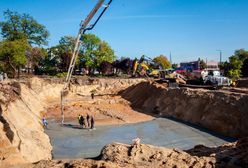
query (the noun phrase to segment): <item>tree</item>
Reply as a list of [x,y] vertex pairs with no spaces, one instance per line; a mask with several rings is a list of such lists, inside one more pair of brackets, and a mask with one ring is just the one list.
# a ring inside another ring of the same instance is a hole
[[[69,67],[70,61],[72,57],[73,53],[76,40],[76,38],[71,36],[65,36],[60,39],[59,44],[57,47],[58,54],[60,58],[60,68],[63,72],[67,71],[67,70]],[[78,54],[81,55],[81,53]]]
[[16,72],[18,72],[18,78],[20,74],[20,68],[25,65],[27,60],[26,57],[26,52],[30,47],[27,41],[22,39],[21,39],[19,40],[10,41],[6,40],[0,43],[0,61],[2,65],[2,67],[5,72],[9,72],[12,77],[16,77]]
[[207,65],[204,60],[200,59],[200,70],[203,70],[207,68]]
[[172,63],[172,69],[174,69],[178,68],[178,64],[174,63],[173,65]]
[[242,76],[247,77],[248,75],[247,76],[248,72],[248,68],[247,64],[248,60],[248,51],[247,51],[244,49],[238,49],[240,50],[236,50],[234,55],[237,56],[240,61],[242,61],[243,65],[241,68],[241,72]]
[[[31,69],[35,69],[33,70],[37,71],[39,67],[39,63],[43,60],[42,59],[46,57],[48,53],[47,52],[44,48],[34,47],[30,47],[30,49],[26,51],[27,62],[28,74],[29,74]],[[37,74],[36,71],[35,74]]]
[[244,77],[248,77],[248,58],[244,60],[243,65],[241,69],[242,75]]
[[161,65],[163,69],[167,69],[171,68],[171,64],[168,60],[166,56],[162,55],[161,55],[157,57],[156,57],[152,60],[154,60],[154,62],[161,64]]
[[114,52],[111,48],[107,42],[101,41],[101,39],[95,35],[93,34],[85,34],[82,38],[82,50],[81,54],[83,54],[78,58],[81,60],[85,62],[86,66],[90,67],[92,69],[90,73],[94,73],[94,70],[99,68],[100,65],[102,61],[104,61],[113,62],[113,61],[115,58]]
[[27,39],[27,40],[30,45],[34,44],[39,46],[42,45],[46,45],[49,34],[45,27],[37,22],[33,17],[27,14],[20,14],[16,12],[13,12],[9,10],[5,10],[4,15],[5,21],[0,22],[1,33],[3,38],[7,40],[14,41],[14,40]]
[[236,79],[240,78],[241,74],[241,70],[243,63],[239,58],[237,55],[232,55],[234,56],[229,57],[230,67],[230,69],[228,73],[229,74],[228,76],[234,79]]
[[246,59],[248,59],[248,51],[247,51],[243,49],[238,49],[240,50],[236,50],[234,54],[234,55],[238,57],[238,59],[242,61],[242,62]]
[[98,69],[99,67],[101,63],[101,62],[106,61],[112,63],[116,57],[115,58],[114,52],[111,48],[107,42],[103,41],[102,41],[99,46],[97,50],[95,52],[95,65]]
[[79,57],[85,62],[86,66],[91,67],[93,69],[95,69],[96,68],[95,61],[96,63],[95,59],[95,55],[96,51],[99,47],[100,41],[101,43],[100,37],[99,39],[96,35],[92,34],[85,34],[83,37],[82,41],[83,41],[82,45],[83,51],[82,49],[83,57]]
[[[59,40],[59,44],[48,49],[47,52],[47,57],[41,60],[40,64],[41,68],[37,70],[37,73],[40,74],[44,73],[47,74],[52,75],[56,75],[57,73],[66,72],[67,72],[73,52],[75,44],[76,38],[71,36],[64,36]],[[81,53],[78,54],[81,55]]]

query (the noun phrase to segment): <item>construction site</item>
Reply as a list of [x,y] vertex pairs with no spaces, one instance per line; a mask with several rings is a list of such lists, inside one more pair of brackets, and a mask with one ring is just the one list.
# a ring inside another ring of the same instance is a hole
[[[53,167],[62,168],[85,167],[97,168],[128,167],[145,167],[202,168],[219,167],[244,168],[248,167],[248,86],[247,69],[248,53],[243,49],[235,51],[235,55],[229,58],[230,62],[222,62],[222,50],[217,50],[220,54],[220,62],[204,63],[200,58],[196,61],[182,63],[177,67],[172,67],[172,61],[161,55],[153,59],[145,55],[138,58],[125,58],[108,61],[103,59],[104,54],[115,56],[112,50],[107,43],[96,38],[92,41],[99,41],[99,48],[91,53],[83,45],[94,47],[92,43],[86,44],[88,40],[97,36],[87,33],[95,28],[107,10],[111,10],[112,0],[98,0],[94,7],[80,24],[77,36],[72,40],[73,45],[66,49],[69,37],[64,38],[64,43],[46,50],[31,46],[33,38],[21,39],[21,42],[6,38],[9,34],[4,34],[8,27],[9,22],[0,22],[3,39],[0,43],[0,167],[27,168],[36,168]],[[3,14],[16,17],[10,17],[12,22],[21,18],[30,17],[26,15],[19,15],[8,10]],[[19,59],[22,51],[28,60],[22,67]],[[95,54],[99,57],[101,61],[95,59],[92,64],[87,64],[87,60]],[[42,53],[47,53],[47,56],[36,63],[31,64]],[[67,51],[61,55],[64,59],[56,62],[55,57],[63,50]],[[30,46],[19,51],[17,45],[26,46],[30,42]],[[16,64],[10,59],[13,52],[13,60],[19,60]],[[233,66],[240,62],[240,66]],[[33,19],[28,19],[23,24]],[[138,18],[144,18],[140,14]],[[134,17],[128,16],[125,19]],[[19,34],[21,38],[23,34]],[[238,71],[235,67],[239,67]]]
[[[64,126],[61,126],[60,93],[64,83],[58,79],[49,79],[33,78],[29,80],[17,81],[6,81],[1,84],[1,165],[17,164],[21,167],[65,167],[69,166],[80,167],[151,167],[188,167],[192,166],[201,167],[245,167],[247,163],[247,120],[247,80],[243,81],[241,88],[215,90],[184,88],[169,88],[155,82],[148,81],[144,79],[131,79],[105,78],[99,79],[77,78],[72,84],[64,105],[64,111],[65,115]],[[78,114],[86,115],[87,112],[95,117],[96,130],[81,129],[77,121]],[[140,148],[132,149],[130,145],[134,137],[139,137],[141,141]],[[43,115],[47,116],[49,122],[48,129],[44,130],[40,121]],[[90,98],[92,89],[96,90],[94,99]],[[83,160],[77,159],[88,158]]]

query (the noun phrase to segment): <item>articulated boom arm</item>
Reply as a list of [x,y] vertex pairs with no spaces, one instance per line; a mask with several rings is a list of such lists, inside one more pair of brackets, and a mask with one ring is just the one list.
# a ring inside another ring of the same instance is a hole
[[104,8],[103,10],[93,24],[88,27],[87,27],[90,22],[101,6],[103,6],[103,4],[105,0],[98,0],[97,4],[95,6],[91,12],[89,14],[84,21],[81,22],[79,31],[77,37],[74,50],[73,53],[68,70],[68,71],[65,83],[63,88],[61,91],[61,108],[62,122],[63,125],[64,121],[64,95],[66,90],[67,92],[69,86],[73,71],[75,66],[76,60],[78,56],[80,49],[80,40],[83,34],[88,30],[92,30],[96,24],[97,24],[101,17],[109,6],[111,4],[112,0],[109,0],[108,4],[104,6]]

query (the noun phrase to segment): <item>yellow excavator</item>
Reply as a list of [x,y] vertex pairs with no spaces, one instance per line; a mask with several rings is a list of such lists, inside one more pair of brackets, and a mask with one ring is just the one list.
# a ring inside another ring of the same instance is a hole
[[140,59],[135,59],[133,65],[133,77],[153,77],[158,78],[160,77],[160,73],[162,69],[162,66],[159,64],[155,62],[150,58],[144,55],[142,55]]

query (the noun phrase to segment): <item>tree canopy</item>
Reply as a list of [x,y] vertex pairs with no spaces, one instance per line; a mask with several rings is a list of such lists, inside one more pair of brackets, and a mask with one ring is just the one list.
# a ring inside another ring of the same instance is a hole
[[7,9],[4,13],[4,15],[5,21],[0,22],[1,34],[4,39],[12,41],[16,40],[25,39],[32,45],[33,44],[40,46],[41,45],[46,45],[49,34],[45,27],[36,21],[33,17],[28,14],[19,14],[19,13],[8,10]]
[[[2,41],[0,44],[0,62],[4,71],[9,73],[11,76],[16,77],[16,73],[18,70],[18,72],[20,71],[20,67],[25,65],[27,60],[26,56],[26,52],[30,47],[27,41],[23,39],[19,39],[21,40],[9,41]],[[18,74],[19,76],[19,73]]]
[[100,38],[93,34],[85,34],[82,38],[82,54],[80,58],[80,60],[84,61],[86,65],[87,66],[92,68],[93,70],[99,68],[101,62],[104,61],[110,62],[110,63],[114,61],[115,57],[113,49],[111,48],[107,42],[101,40]]
[[159,56],[154,58],[154,62],[161,64],[161,65],[163,69],[167,69],[171,68],[171,64],[167,58],[166,56],[162,55]]
[[204,60],[203,60],[199,58],[200,62],[200,70],[203,70],[207,68],[207,65]]
[[239,49],[234,52],[234,55],[233,55],[229,57],[229,62],[222,63],[220,66],[221,69],[224,70],[225,75],[233,79],[237,79],[244,75],[248,74],[248,69],[244,67],[248,67],[247,66],[246,60],[248,59],[248,51],[247,51],[243,49]]

